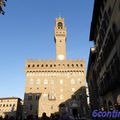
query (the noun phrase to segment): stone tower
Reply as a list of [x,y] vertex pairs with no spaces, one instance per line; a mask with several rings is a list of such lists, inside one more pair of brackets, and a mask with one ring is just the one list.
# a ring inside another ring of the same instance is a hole
[[55,35],[54,36],[56,47],[56,60],[66,60],[66,30],[64,20],[64,18],[60,18],[60,17],[56,19],[55,34],[54,32]]
[[[24,116],[33,115],[38,115],[39,117],[42,116],[42,113],[45,112],[50,116],[51,113],[54,113],[59,112],[59,105],[64,102],[69,100],[74,93],[80,89],[80,87],[85,86],[85,61],[83,60],[67,60],[66,57],[66,30],[64,20],[63,18],[57,18],[55,24],[55,32],[54,37],[56,48],[56,60],[27,60],[25,69],[26,71],[26,84],[25,88],[24,105]],[[70,110],[72,115],[72,109],[75,108],[71,106],[69,110]],[[78,103],[77,107],[78,111],[80,107]]]

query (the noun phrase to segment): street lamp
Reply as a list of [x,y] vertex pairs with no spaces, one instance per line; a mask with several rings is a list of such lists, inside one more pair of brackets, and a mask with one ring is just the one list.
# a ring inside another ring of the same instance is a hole
[[0,14],[3,14],[4,16],[5,12],[4,12],[2,7],[5,7],[6,6],[6,2],[4,2],[8,0],[0,0]]

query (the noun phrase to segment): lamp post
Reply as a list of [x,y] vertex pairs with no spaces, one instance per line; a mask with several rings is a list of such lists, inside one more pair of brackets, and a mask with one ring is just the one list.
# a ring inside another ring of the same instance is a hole
[[3,9],[3,7],[7,6],[6,5],[6,1],[8,0],[0,0],[0,14],[4,15],[5,13]]

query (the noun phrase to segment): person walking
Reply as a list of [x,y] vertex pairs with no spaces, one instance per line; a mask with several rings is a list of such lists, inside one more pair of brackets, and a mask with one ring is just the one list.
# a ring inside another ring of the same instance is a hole
[[45,111],[42,115],[43,116],[39,119],[42,120],[50,120],[50,118],[46,115]]

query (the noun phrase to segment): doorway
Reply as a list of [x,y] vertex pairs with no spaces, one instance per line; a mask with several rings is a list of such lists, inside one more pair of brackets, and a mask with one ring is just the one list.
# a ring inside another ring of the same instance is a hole
[[72,111],[73,116],[76,117],[78,116],[78,110],[75,108],[73,108]]

